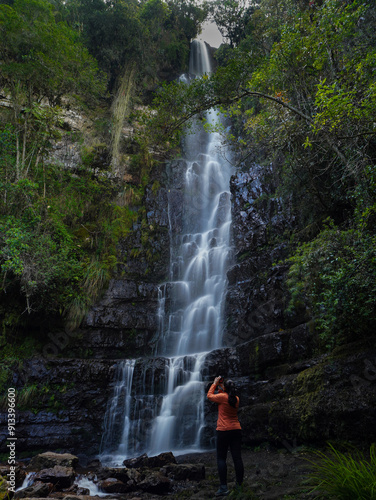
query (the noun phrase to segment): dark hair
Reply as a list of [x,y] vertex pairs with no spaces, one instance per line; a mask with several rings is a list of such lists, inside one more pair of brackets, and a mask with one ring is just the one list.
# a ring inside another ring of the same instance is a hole
[[237,394],[236,387],[233,381],[231,380],[226,380],[224,383],[224,388],[225,390],[228,394],[228,402],[232,407],[236,408],[237,402]]

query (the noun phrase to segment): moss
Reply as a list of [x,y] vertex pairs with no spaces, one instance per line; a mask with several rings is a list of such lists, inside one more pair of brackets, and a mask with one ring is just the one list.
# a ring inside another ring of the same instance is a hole
[[153,194],[156,195],[157,192],[160,188],[160,182],[156,180],[153,184],[151,189]]
[[297,390],[297,394],[306,394],[320,390],[323,388],[324,380],[325,367],[327,363],[323,364],[319,364],[309,368],[299,373],[293,384],[294,389]]
[[376,339],[371,338],[369,339],[361,339],[361,340],[345,344],[337,347],[333,350],[328,359],[333,360],[339,359],[346,358],[352,355],[357,352],[362,352],[368,349],[373,350],[376,346]]
[[0,500],[7,499],[11,497],[8,494],[8,489],[7,482],[1,475],[0,478]]
[[[250,352],[249,362],[251,369],[252,372],[258,374],[259,370],[259,361],[260,347],[258,342],[256,342],[254,348],[254,350]],[[252,369],[253,366],[253,371]]]
[[319,416],[322,415],[322,405],[326,382],[326,372],[330,361],[326,358],[323,362],[318,364],[299,373],[293,382],[290,391],[290,397],[287,393],[285,398],[280,401],[274,401],[270,404],[269,411],[269,435],[274,439],[278,440],[285,439],[287,435],[305,441],[315,441],[318,434],[323,434],[319,427],[321,425],[318,421]]
[[47,384],[43,385],[33,384],[25,384],[23,388],[17,393],[17,408],[22,411],[28,410],[36,414],[44,410],[56,413],[67,408],[62,401],[62,394],[64,394],[74,387],[74,382],[67,384]]
[[[0,368],[0,394],[4,392],[7,388],[10,381],[12,371],[8,365],[2,363],[1,367]],[[2,405],[0,402],[0,407],[2,407]]]
[[247,251],[240,253],[237,258],[238,263],[239,262],[242,262],[247,259],[247,258],[251,256],[251,251]]

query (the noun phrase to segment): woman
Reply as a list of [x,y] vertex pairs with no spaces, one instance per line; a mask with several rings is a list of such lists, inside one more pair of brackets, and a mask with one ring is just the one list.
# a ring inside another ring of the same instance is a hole
[[225,391],[214,394],[221,381],[221,377],[216,377],[208,392],[207,396],[209,400],[218,404],[218,417],[216,430],[217,432],[217,463],[220,482],[220,487],[214,496],[225,496],[229,494],[227,486],[227,466],[226,462],[228,447],[230,449],[234,464],[236,476],[236,480],[238,487],[243,483],[244,469],[241,453],[241,427],[238,418],[239,399],[236,395],[236,391],[235,384],[230,380],[226,380],[223,387]]

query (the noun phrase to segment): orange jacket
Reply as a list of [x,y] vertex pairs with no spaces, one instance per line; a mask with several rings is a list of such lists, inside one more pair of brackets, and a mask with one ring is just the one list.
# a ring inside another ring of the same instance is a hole
[[237,396],[237,403],[236,408],[232,407],[228,402],[228,395],[225,391],[217,394],[214,393],[217,387],[215,384],[212,384],[208,392],[207,396],[209,400],[218,404],[218,415],[217,426],[216,430],[223,431],[241,429],[237,414],[239,405],[239,399]]

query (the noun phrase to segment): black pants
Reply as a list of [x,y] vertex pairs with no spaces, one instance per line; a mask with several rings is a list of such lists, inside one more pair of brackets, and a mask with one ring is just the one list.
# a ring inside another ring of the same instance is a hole
[[235,470],[237,484],[242,484],[244,475],[244,467],[241,455],[241,445],[242,435],[241,430],[230,430],[228,431],[217,431],[217,463],[220,482],[221,485],[227,485],[227,465],[226,463],[228,448],[230,448]]

